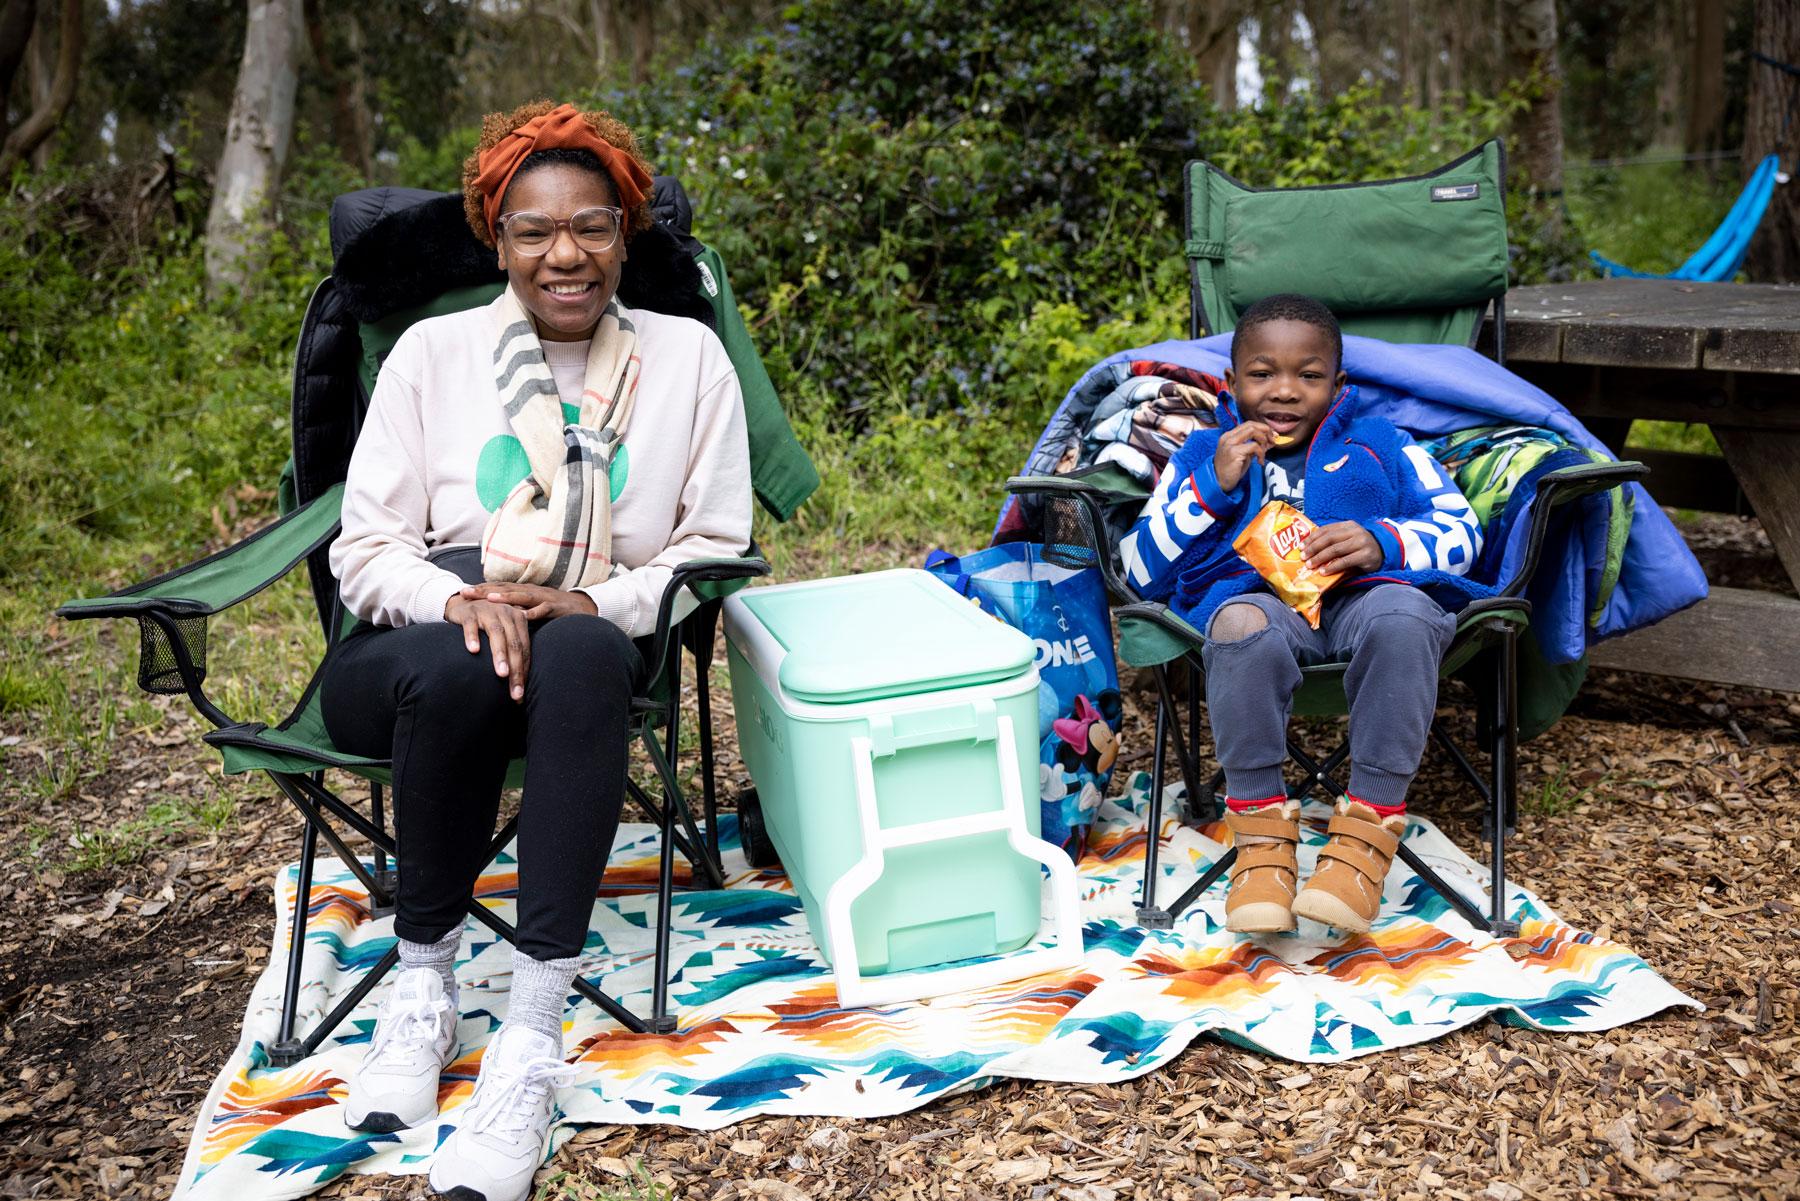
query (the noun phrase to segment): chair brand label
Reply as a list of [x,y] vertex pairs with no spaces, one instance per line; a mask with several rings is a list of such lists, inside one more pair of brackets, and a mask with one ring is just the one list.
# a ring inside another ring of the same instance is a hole
[[1434,187],[1431,191],[1431,201],[1436,202],[1473,200],[1480,196],[1480,184],[1470,184]]

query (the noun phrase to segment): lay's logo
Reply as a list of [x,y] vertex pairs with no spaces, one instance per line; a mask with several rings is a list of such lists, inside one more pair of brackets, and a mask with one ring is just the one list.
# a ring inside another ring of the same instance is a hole
[[1278,556],[1285,559],[1296,559],[1304,539],[1304,531],[1298,522],[1288,525],[1276,531],[1270,540],[1270,548]]

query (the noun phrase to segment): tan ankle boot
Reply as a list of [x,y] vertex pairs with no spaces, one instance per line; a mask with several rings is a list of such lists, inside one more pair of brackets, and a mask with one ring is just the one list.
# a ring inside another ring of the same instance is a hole
[[1380,912],[1384,881],[1406,826],[1404,814],[1383,818],[1367,805],[1344,798],[1339,801],[1337,812],[1328,825],[1329,840],[1320,850],[1314,873],[1293,903],[1292,912],[1352,933],[1366,933]]
[[1295,924],[1291,908],[1298,880],[1296,849],[1300,836],[1297,801],[1289,801],[1245,812],[1228,812],[1224,821],[1233,834],[1237,857],[1231,868],[1226,911],[1227,930],[1245,933],[1264,933],[1294,930]]

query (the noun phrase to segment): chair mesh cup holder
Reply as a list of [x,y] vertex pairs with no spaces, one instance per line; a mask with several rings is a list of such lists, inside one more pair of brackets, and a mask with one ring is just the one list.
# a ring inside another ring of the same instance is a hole
[[1098,566],[1099,553],[1090,523],[1080,501],[1061,497],[1046,498],[1043,514],[1043,559],[1052,564],[1073,569],[1083,569]]
[[139,616],[140,654],[137,679],[140,687],[147,692],[168,695],[181,695],[189,690],[184,674],[183,661],[192,669],[195,684],[206,679],[207,616],[179,617],[159,616]]

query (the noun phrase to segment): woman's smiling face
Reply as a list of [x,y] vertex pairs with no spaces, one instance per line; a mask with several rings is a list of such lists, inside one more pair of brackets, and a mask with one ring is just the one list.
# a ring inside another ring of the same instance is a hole
[[614,185],[600,172],[564,163],[547,163],[516,175],[507,190],[501,212],[502,226],[508,213],[541,212],[560,222],[548,251],[537,257],[526,257],[515,252],[504,228],[498,234],[498,263],[507,272],[512,291],[532,316],[541,340],[578,341],[589,338],[617,289],[627,255],[623,231],[611,249],[596,252],[582,249],[566,224],[577,212],[594,207],[617,207],[619,203]]

